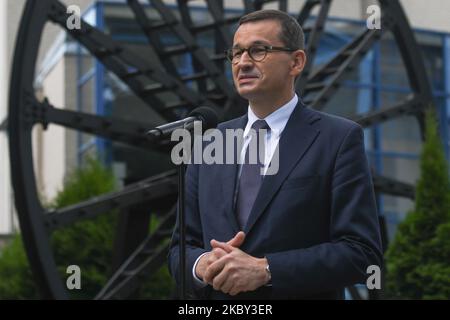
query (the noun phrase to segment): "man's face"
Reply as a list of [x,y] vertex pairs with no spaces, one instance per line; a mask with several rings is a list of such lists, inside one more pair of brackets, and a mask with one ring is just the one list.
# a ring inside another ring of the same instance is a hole
[[[283,94],[286,90],[286,86],[290,85],[289,81],[292,77],[292,67],[294,60],[290,52],[268,52],[264,60],[260,62],[256,62],[252,60],[247,51],[243,53],[239,63],[232,65],[233,80],[238,93],[244,98],[248,100],[260,99],[267,95],[278,94]],[[260,21],[245,23],[239,27],[235,34],[234,39],[233,47],[248,48],[252,45],[257,44],[269,45],[281,47],[287,46],[280,40],[281,27],[279,22],[274,20],[264,20]]]

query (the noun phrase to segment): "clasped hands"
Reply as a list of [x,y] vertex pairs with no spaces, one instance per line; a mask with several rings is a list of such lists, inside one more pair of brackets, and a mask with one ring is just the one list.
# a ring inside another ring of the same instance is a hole
[[232,239],[227,242],[220,242],[213,239],[211,242],[212,250],[200,258],[195,270],[197,276],[217,290],[233,296],[241,292],[252,291],[268,283],[270,277],[266,270],[266,267],[268,263],[266,258],[256,258],[246,253],[239,249],[245,238],[245,233],[240,231]]

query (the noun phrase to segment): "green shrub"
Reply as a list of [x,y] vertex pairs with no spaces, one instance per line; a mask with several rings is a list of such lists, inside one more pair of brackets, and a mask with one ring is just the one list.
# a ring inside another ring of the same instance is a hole
[[399,226],[394,239],[389,247],[386,255],[387,269],[387,275],[386,282],[388,295],[396,298],[419,299],[450,299],[450,186],[447,165],[439,136],[434,112],[428,111],[426,117],[426,140],[423,147],[420,163],[421,175],[416,188],[416,197],[415,208],[409,213],[404,221]]
[[[93,219],[79,221],[69,226],[58,229],[53,232],[50,240],[56,262],[61,279],[67,279],[66,267],[70,265],[78,265],[81,270],[81,290],[70,290],[70,297],[76,299],[91,299],[97,294],[106,282],[111,274],[113,244],[116,228],[117,212],[112,211],[99,215]],[[114,175],[97,161],[89,158],[82,168],[74,170],[66,179],[63,188],[52,201],[48,204],[49,208],[62,208],[116,189]],[[38,295],[28,263],[20,236],[16,235],[13,239],[0,253],[0,299],[36,299]],[[152,298],[169,298],[172,283],[167,271],[167,267],[163,267],[147,281],[139,293],[139,297]],[[154,218],[153,223],[158,222]]]
[[136,298],[141,299],[168,299],[172,298],[173,291],[175,287],[175,284],[171,277],[166,264],[161,268],[147,279],[141,288],[137,292]]
[[[71,297],[86,299],[94,297],[107,281],[111,266],[113,245],[117,216],[117,212],[112,211],[97,216],[93,219],[79,221],[72,225],[57,230],[52,234],[51,243],[59,273],[62,279],[67,279],[66,267],[70,265],[77,265],[81,268],[82,290],[70,290]],[[97,161],[89,158],[84,167],[77,169],[70,174],[66,180],[63,190],[59,192],[50,207],[54,208],[62,208],[111,191],[115,190],[115,180],[114,175]]]
[[8,244],[0,252],[0,299],[36,299],[39,297],[27,259],[23,246],[21,238],[19,234],[15,234]]

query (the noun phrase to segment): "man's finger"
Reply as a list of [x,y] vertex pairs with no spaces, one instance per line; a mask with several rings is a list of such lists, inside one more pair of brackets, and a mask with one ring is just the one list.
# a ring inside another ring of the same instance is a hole
[[219,259],[227,254],[227,252],[220,248],[213,248],[210,253],[211,253],[208,265]]
[[204,274],[204,276],[203,280],[208,283],[211,284],[215,276],[222,270],[225,265],[225,261],[224,257],[222,257],[214,262],[208,266]]
[[237,285],[235,283],[231,289],[230,289],[228,294],[232,296],[234,296],[240,293],[241,292]]
[[[213,248],[219,248],[224,249],[226,253],[230,253],[232,250],[231,246],[232,247],[236,247],[237,248],[241,246],[245,239],[245,233],[241,231],[240,230],[233,238],[227,242],[226,243],[220,242],[214,239],[211,240],[210,243]],[[225,246],[227,247],[217,245],[220,243],[228,246]]]
[[224,250],[224,251],[228,253],[232,252],[235,247],[232,246],[226,243],[217,241],[213,239],[210,243],[213,248],[219,248]]
[[230,240],[226,243],[234,247],[240,247],[244,241],[245,239],[245,233],[242,231],[240,231]]
[[[215,276],[212,283],[215,290],[222,290],[222,286],[228,281],[229,272],[228,272],[226,267],[224,268],[223,268],[219,274]],[[225,293],[227,293],[226,291]]]
[[[220,292],[221,291],[226,294],[228,294],[232,288],[233,288],[234,284],[232,281],[232,277],[228,276],[222,284],[220,288]],[[221,275],[223,273],[222,271]],[[217,277],[214,279],[215,280]],[[219,275],[220,277],[220,274]]]

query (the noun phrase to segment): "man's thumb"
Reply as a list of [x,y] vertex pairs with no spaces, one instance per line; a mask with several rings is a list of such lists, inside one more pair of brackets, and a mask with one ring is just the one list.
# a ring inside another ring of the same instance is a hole
[[234,247],[240,247],[244,241],[245,239],[245,233],[241,231],[240,231],[230,240],[226,243]]

